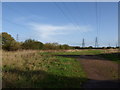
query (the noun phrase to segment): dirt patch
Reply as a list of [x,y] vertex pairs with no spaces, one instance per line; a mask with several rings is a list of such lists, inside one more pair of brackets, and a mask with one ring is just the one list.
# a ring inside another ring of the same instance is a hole
[[77,60],[79,60],[82,65],[83,68],[87,75],[88,80],[89,78],[88,82],[87,82],[82,86],[85,88],[102,88],[100,87],[105,88],[103,87],[108,88],[106,87],[113,88],[117,88],[118,86],[118,64],[108,60],[106,60],[97,56],[92,56],[94,57],[90,56],[86,56],[88,55],[77,58]]
[[91,90],[93,88],[117,88],[119,87],[118,83],[119,85],[118,76],[119,76],[118,73],[118,64],[114,62],[101,57],[98,55],[56,55],[59,56],[71,58],[74,58],[79,61],[87,75],[88,80],[87,82],[83,84],[83,88],[85,88],[85,90],[87,89],[88,90],[88,89]]

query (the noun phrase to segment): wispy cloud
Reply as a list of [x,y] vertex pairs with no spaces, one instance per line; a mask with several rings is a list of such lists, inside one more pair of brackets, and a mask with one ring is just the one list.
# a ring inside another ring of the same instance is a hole
[[32,15],[28,16],[21,16],[16,18],[16,17],[12,19],[14,23],[15,22],[17,23],[21,23],[25,24],[26,22],[37,21],[44,20],[48,17],[39,16],[35,15]]
[[31,25],[32,30],[33,30],[38,33],[39,33],[39,35],[41,39],[46,41],[49,40],[55,39],[56,36],[61,35],[67,35],[74,34],[79,32],[80,33],[84,33],[89,32],[93,30],[91,26],[90,25],[80,26],[79,27],[77,26],[71,25],[73,24],[59,25],[46,24],[36,23],[29,23],[30,27]]

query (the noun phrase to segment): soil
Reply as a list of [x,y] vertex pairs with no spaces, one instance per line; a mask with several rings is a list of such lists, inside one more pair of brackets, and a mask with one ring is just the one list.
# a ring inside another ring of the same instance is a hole
[[118,82],[119,84],[118,77],[118,64],[116,63],[102,58],[94,55],[95,56],[86,55],[82,55],[84,56],[80,56],[80,57],[76,59],[79,60],[83,68],[87,75],[88,80],[85,84],[84,82],[83,88],[91,90],[93,88],[117,88],[119,87]]
[[120,83],[118,79],[118,63],[108,60],[105,59],[97,55],[58,55],[60,56],[74,58],[79,61],[83,68],[83,69],[86,73],[88,80],[88,81],[83,84],[83,88],[85,88],[85,90],[91,90],[93,88],[119,88],[119,87],[118,83],[119,85]]

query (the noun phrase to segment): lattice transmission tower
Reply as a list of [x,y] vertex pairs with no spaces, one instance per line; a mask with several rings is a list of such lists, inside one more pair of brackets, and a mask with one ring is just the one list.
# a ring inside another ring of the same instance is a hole
[[82,47],[85,47],[85,41],[83,37],[82,43]]

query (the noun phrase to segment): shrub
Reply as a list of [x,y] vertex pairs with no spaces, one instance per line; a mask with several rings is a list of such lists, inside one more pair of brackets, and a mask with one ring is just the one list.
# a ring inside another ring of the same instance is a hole
[[13,41],[8,41],[10,42],[6,42],[6,44],[5,44],[1,47],[5,50],[9,51],[13,51],[17,50],[21,48],[21,44],[19,42]]
[[0,35],[1,40],[2,38],[2,44],[5,44],[3,45],[8,44],[8,42],[13,41],[15,41],[13,37],[9,34],[5,32],[2,32]]
[[59,49],[59,44],[57,43],[48,43],[44,44],[44,49],[46,50],[51,49],[49,50],[54,50]]
[[25,49],[38,49],[36,50],[41,49],[43,48],[43,43],[41,43],[41,42],[30,39],[26,40],[25,41],[22,45],[22,48]]
[[62,46],[61,44],[60,49],[71,49],[71,47],[69,45],[65,44],[63,45]]
[[9,51],[14,51],[20,49],[20,43],[15,41],[15,39],[9,34],[5,32],[2,32],[0,35],[0,46],[2,46],[2,49]]

